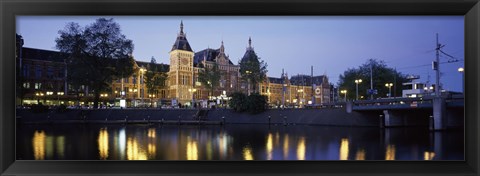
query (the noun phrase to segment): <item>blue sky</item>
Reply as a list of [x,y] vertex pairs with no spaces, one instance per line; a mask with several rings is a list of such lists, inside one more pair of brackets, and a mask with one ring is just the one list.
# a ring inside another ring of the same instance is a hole
[[[219,48],[222,40],[224,41],[225,49],[233,63],[237,63],[243,55],[248,44],[248,38],[252,37],[252,44],[258,56],[268,64],[268,76],[275,77],[280,77],[283,68],[290,76],[298,74],[310,74],[310,66],[314,66],[314,75],[326,74],[332,83],[337,83],[339,75],[349,68],[356,68],[368,59],[373,58],[385,61],[389,67],[395,68],[402,73],[420,75],[420,81],[426,81],[435,82],[435,74],[430,65],[435,58],[435,34],[439,34],[440,43],[445,45],[443,51],[461,60],[460,62],[441,64],[441,80],[446,90],[461,91],[462,78],[457,69],[464,66],[464,16],[306,16],[288,17],[250,16],[246,17],[218,16],[113,16],[116,22],[120,24],[122,32],[127,38],[132,40],[135,46],[133,55],[137,60],[150,62],[151,56],[155,57],[158,63],[169,63],[169,52],[179,30],[180,20],[184,22],[184,31],[193,50],[198,51],[208,48]],[[55,50],[55,40],[58,36],[58,31],[64,28],[68,22],[75,22],[83,26],[93,23],[98,16],[17,16],[17,33],[23,36],[26,47],[50,50]],[[443,55],[440,59],[443,63],[450,59]],[[107,18],[111,16],[101,16]]]

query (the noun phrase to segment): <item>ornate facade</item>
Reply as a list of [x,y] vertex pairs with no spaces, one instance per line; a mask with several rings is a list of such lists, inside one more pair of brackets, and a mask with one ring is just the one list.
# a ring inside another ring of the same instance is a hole
[[[228,96],[234,92],[240,92],[249,93],[254,86],[257,92],[268,97],[268,103],[273,107],[279,107],[283,105],[290,107],[301,107],[307,104],[321,104],[330,102],[330,85],[325,75],[312,77],[303,75],[293,76],[289,79],[287,74],[282,74],[280,78],[269,77],[258,85],[249,85],[241,79],[240,66],[233,63],[226,52],[223,41],[218,49],[208,48],[195,53],[191,47],[183,30],[183,22],[181,22],[179,32],[169,54],[169,64],[160,64],[136,61],[134,66],[135,72],[132,76],[111,82],[111,92],[100,92],[100,101],[111,106],[119,106],[119,100],[126,100],[126,107],[147,106],[157,107],[161,105],[176,105],[180,103],[184,105],[201,104],[205,106],[209,99],[224,104],[229,100]],[[81,104],[93,104],[93,95],[91,90],[84,86],[76,90],[66,83],[67,72],[64,61],[65,56],[59,52],[25,48],[21,47],[24,52],[22,73],[24,77],[23,84],[25,89],[23,103],[34,104],[41,102],[48,105],[59,104],[75,105],[77,101]],[[220,71],[220,82],[211,95],[199,79],[199,73],[206,67],[213,67],[216,63]],[[148,92],[144,79],[146,71],[150,69],[155,66],[157,71],[167,74],[167,78],[163,84],[157,92]],[[249,39],[249,44],[241,61],[256,58],[251,56],[256,54]]]

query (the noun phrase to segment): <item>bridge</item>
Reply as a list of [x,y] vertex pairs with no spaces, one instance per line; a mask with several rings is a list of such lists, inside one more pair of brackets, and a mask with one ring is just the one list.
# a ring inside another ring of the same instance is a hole
[[448,95],[439,97],[428,96],[413,98],[388,98],[372,100],[366,100],[352,101],[345,104],[347,112],[351,113],[351,111],[369,113],[375,113],[379,115],[381,128],[382,127],[408,126],[422,124],[427,124],[431,130],[439,130],[446,129],[449,125],[456,126],[462,126],[464,117],[464,95]]
[[[404,110],[427,109],[433,109],[433,104],[434,96],[425,96],[427,97],[409,98],[392,98],[372,100],[367,100],[353,101],[352,110],[357,111],[366,111],[387,110]],[[447,108],[464,108],[464,95],[453,95],[448,97],[443,97],[445,101]]]

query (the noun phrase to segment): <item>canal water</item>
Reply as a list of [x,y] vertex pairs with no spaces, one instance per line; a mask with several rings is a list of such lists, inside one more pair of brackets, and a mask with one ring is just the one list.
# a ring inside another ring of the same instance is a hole
[[17,126],[16,151],[16,159],[21,160],[464,160],[464,141],[463,130],[452,130],[437,132],[431,132],[426,128],[417,127],[382,129],[374,127],[334,127],[295,125],[286,126],[241,124],[221,126],[156,125],[88,124],[54,124],[32,125],[22,124]]

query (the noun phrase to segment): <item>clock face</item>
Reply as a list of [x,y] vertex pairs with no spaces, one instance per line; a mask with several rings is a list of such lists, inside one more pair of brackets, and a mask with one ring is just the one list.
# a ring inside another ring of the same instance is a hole
[[188,63],[188,59],[186,58],[182,58],[181,61],[182,66],[183,65],[187,65]]

